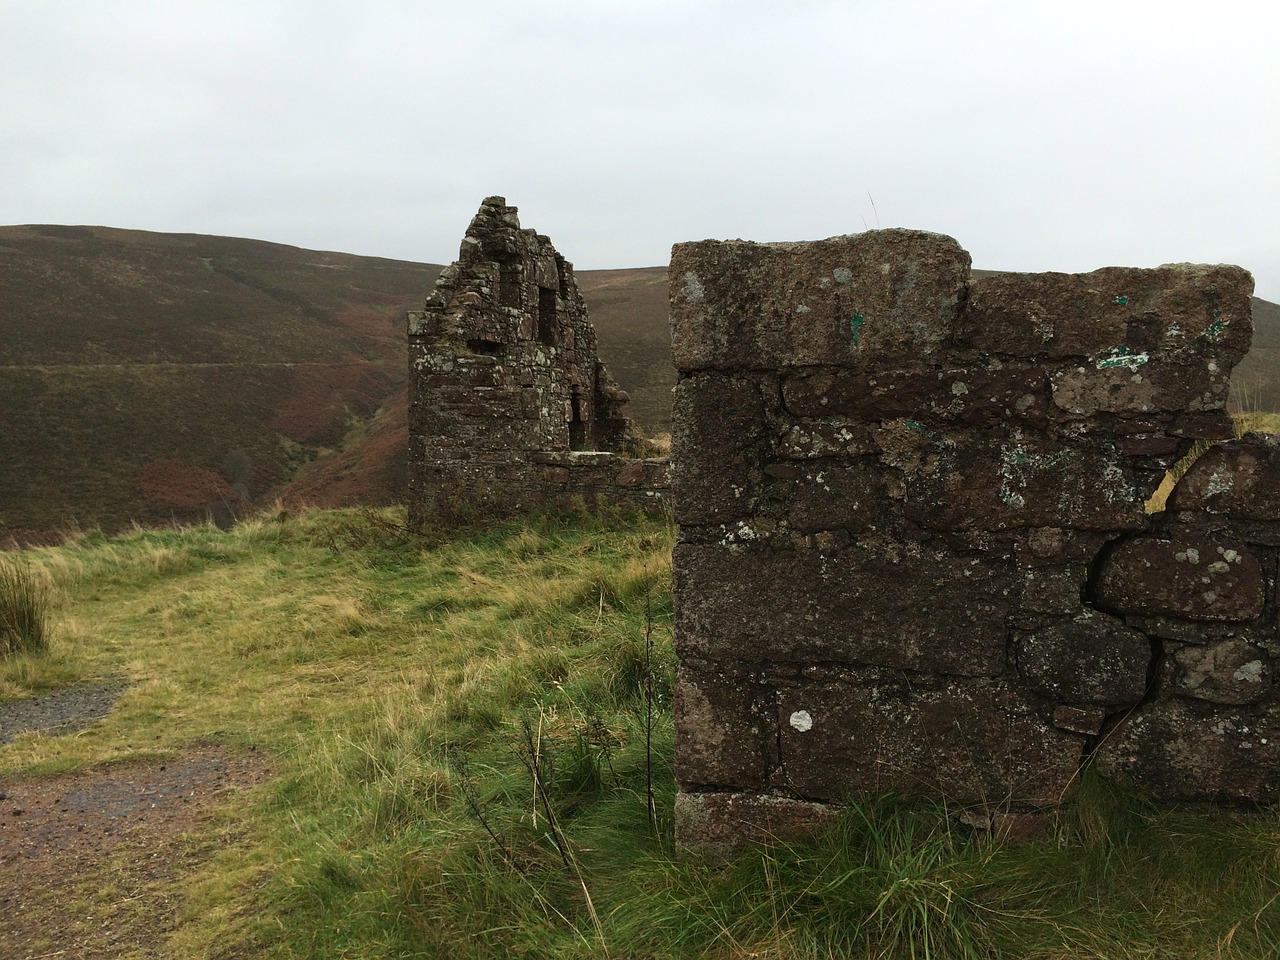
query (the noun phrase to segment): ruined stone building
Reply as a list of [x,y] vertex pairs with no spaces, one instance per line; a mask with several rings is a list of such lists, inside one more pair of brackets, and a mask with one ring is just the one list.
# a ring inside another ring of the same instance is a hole
[[[677,656],[677,835],[683,845],[721,852],[745,838],[784,834],[825,821],[843,800],[888,792],[944,798],[970,821],[1006,831],[1031,827],[1070,791],[1085,764],[1158,798],[1272,803],[1280,799],[1280,600],[1280,448],[1274,438],[1235,439],[1225,408],[1231,369],[1250,348],[1252,279],[1237,267],[1108,268],[1088,274],[1002,275],[970,282],[970,256],[947,236],[886,229],[800,245],[705,241],[675,246],[670,271],[673,348],[679,377],[673,414],[673,502],[680,531],[674,557]],[[1164,512],[1148,515],[1143,506],[1169,469],[1200,438],[1224,439],[1183,476]]]
[[520,227],[517,211],[500,196],[485,199],[463,238],[458,259],[443,271],[423,309],[409,314],[410,430],[410,519],[415,523],[432,511],[460,506],[507,512],[541,500],[574,497],[651,506],[659,503],[666,485],[666,461],[629,459],[622,455],[635,440],[626,409],[628,400],[598,357],[596,339],[570,265],[545,236]]

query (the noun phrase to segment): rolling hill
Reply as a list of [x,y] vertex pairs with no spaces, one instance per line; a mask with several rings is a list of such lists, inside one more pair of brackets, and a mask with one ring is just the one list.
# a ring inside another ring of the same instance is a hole
[[[224,519],[277,495],[287,502],[338,505],[397,502],[405,489],[406,406],[404,313],[421,304],[441,268],[435,265],[314,251],[262,241],[93,227],[47,226],[0,226],[0,538],[34,539],[75,525],[104,527]],[[576,272],[597,329],[601,356],[633,400],[633,416],[651,434],[669,430],[672,371],[667,321],[667,269],[662,267]],[[1239,399],[1250,408],[1280,410],[1280,306],[1255,299],[1256,345],[1236,374]]]
[[210,506],[225,514],[282,485],[304,463],[342,444],[352,422],[373,415],[404,378],[403,316],[428,290],[440,268],[435,266],[311,251],[265,242],[206,236],[159,234],[94,227],[26,226],[0,230],[0,530],[57,530],[69,524],[117,526],[202,519]]

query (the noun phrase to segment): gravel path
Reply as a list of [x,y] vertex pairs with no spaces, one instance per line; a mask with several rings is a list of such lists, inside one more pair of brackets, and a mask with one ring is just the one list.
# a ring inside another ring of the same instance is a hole
[[21,733],[31,731],[44,731],[59,735],[82,729],[109,713],[116,701],[128,686],[126,681],[114,680],[76,686],[28,699],[0,703],[0,745],[8,742]]
[[[198,744],[174,759],[122,762],[54,777],[0,776],[0,960],[45,960],[52,957],[105,960],[169,957],[164,942],[180,922],[185,897],[184,880],[205,863],[218,847],[241,840],[237,824],[212,825],[214,812],[233,793],[251,788],[271,777],[270,763],[258,750],[233,751],[217,744]],[[29,730],[58,735],[85,728],[109,712],[128,684],[118,680],[72,687],[26,700],[0,703],[0,745]]]
[[6,960],[69,957],[91,960],[168,957],[164,942],[179,923],[185,893],[183,881],[209,859],[217,847],[238,841],[234,824],[210,831],[209,818],[230,793],[254,787],[270,776],[269,764],[259,752],[233,752],[216,745],[199,745],[177,759],[116,764],[55,777],[0,779],[0,956]]

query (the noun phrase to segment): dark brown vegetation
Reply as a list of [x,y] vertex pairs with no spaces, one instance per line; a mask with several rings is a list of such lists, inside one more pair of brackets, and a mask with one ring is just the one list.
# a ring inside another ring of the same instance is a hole
[[307,250],[255,241],[205,236],[159,234],[91,227],[29,226],[0,228],[0,449],[0,534],[85,526],[198,520],[229,494],[260,499],[294,476],[298,467],[339,447],[352,424],[371,416],[404,378],[403,312],[421,301],[439,267]]

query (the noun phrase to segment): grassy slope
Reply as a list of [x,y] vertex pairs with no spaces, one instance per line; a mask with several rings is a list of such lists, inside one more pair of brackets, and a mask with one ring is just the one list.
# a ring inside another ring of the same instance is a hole
[[[52,654],[0,664],[0,697],[18,696],[79,677],[127,676],[133,683],[112,715],[76,737],[23,736],[0,749],[0,775],[65,769],[158,752],[171,755],[199,739],[254,746],[268,753],[281,776],[237,805],[240,842],[226,846],[178,893],[187,900],[168,954],[184,956],[325,957],[845,957],[1026,958],[1275,957],[1280,947],[1278,816],[1154,808],[1085,778],[1052,841],[1026,847],[996,847],[950,824],[941,810],[880,801],[853,808],[839,829],[818,843],[765,850],[719,870],[673,859],[669,819],[672,799],[670,529],[657,521],[585,521],[548,517],[430,541],[406,540],[396,532],[397,515],[346,513],[258,519],[225,534],[206,528],[88,539],[28,556],[62,594]],[[644,684],[646,605],[651,612],[658,714],[654,742],[657,831],[645,816]],[[530,745],[548,789],[544,805],[527,766]],[[68,906],[49,903],[52,923]]]

